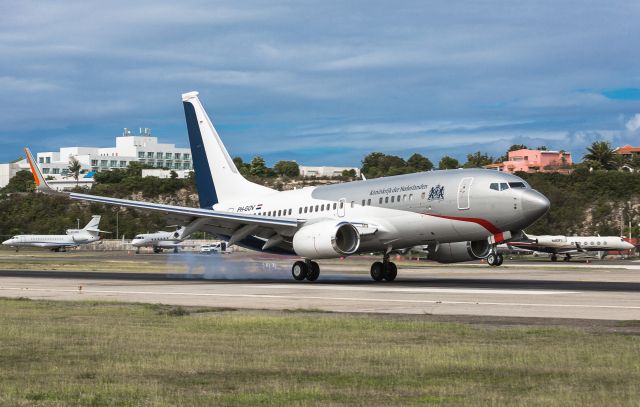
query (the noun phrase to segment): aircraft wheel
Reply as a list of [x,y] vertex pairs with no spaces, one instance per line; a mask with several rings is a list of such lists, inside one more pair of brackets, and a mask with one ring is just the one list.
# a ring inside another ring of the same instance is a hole
[[373,280],[378,282],[382,280],[384,276],[384,267],[382,262],[374,262],[371,267],[370,274]]
[[501,266],[503,264],[504,260],[504,256],[501,254],[497,254],[496,257],[497,257],[497,261],[496,266]]
[[311,261],[309,264],[309,271],[307,274],[306,279],[309,281],[313,281],[317,280],[320,274],[320,268],[317,262]]
[[565,256],[563,259],[563,261],[568,262],[572,259],[571,258],[570,256]]
[[305,279],[306,278],[309,271],[309,267],[308,267],[306,262],[302,261],[297,261],[293,264],[292,271],[292,275],[295,280],[300,281]]
[[497,266],[498,259],[496,254],[492,253],[490,253],[486,258],[487,264],[491,266]]
[[391,262],[387,262],[386,265],[384,272],[383,278],[387,281],[392,282],[390,281],[394,281],[397,276],[397,267],[395,263]]
[[556,262],[558,259],[556,254],[552,254],[550,257],[551,261]]

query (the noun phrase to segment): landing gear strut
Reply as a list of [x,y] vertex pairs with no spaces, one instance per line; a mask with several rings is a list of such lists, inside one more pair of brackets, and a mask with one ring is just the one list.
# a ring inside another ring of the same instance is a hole
[[566,262],[569,262],[571,259],[571,255],[567,253],[566,255],[565,253],[565,256],[563,260]]
[[309,260],[304,261],[296,261],[292,268],[292,275],[295,280],[300,281],[305,279],[309,281],[313,281],[317,280],[320,274],[320,267],[316,262]]
[[385,254],[382,262],[374,262],[371,267],[370,273],[373,280],[378,282],[383,280],[383,279],[390,282],[395,280],[397,276],[397,267],[395,263],[389,261],[389,255]]
[[556,262],[558,259],[557,254],[553,253],[550,257],[551,261]]

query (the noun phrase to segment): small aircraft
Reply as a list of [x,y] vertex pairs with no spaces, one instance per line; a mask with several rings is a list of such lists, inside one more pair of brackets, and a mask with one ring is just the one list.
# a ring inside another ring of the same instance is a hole
[[573,254],[594,252],[603,253],[598,256],[600,259],[606,257],[606,252],[612,250],[631,250],[636,247],[619,236],[573,236],[551,235],[524,235],[527,237],[521,241],[512,241],[508,242],[508,246],[538,252],[549,253],[551,261],[558,261],[558,255],[564,255],[564,261],[570,261]]
[[160,231],[152,233],[143,234],[139,234],[134,237],[131,242],[132,246],[136,247],[136,253],[140,253],[140,247],[152,247],[154,253],[160,253],[165,249],[172,249],[174,253],[178,253],[180,247],[186,247],[182,242],[187,236],[182,235],[182,226],[175,231],[171,232],[167,231]]
[[38,247],[47,248],[55,252],[64,251],[68,248],[90,243],[100,240],[99,232],[108,233],[104,231],[99,230],[98,227],[101,217],[98,215],[94,215],[88,224],[82,229],[67,229],[65,235],[17,235],[3,242],[2,245],[13,247],[18,251],[20,247]]

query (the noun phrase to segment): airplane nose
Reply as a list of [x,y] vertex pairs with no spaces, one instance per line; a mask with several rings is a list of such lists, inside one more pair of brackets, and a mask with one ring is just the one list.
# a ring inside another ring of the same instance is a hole
[[525,190],[522,196],[521,201],[522,208],[524,216],[528,219],[532,221],[536,220],[546,214],[549,209],[550,205],[550,201],[542,194],[534,190]]

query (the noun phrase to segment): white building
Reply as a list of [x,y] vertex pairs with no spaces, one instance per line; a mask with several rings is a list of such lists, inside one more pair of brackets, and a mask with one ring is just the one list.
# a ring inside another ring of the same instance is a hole
[[181,179],[188,178],[190,170],[176,170],[154,169],[143,169],[141,175],[143,178],[148,177],[155,177],[163,179],[170,179],[173,171],[177,174],[177,178]]
[[343,170],[355,170],[356,177],[360,177],[360,169],[353,167],[340,167],[318,166],[299,166],[300,175],[306,177],[335,177],[342,176]]
[[130,162],[138,162],[161,168],[167,168],[177,170],[192,170],[191,152],[189,148],[179,148],[172,144],[158,143],[158,138],[151,136],[150,128],[140,129],[139,135],[132,135],[131,131],[125,128],[122,135],[117,137],[115,147],[100,148],[96,147],[63,147],[57,152],[42,152],[37,154],[37,160],[45,177],[51,176],[55,179],[67,178],[70,158],[74,157],[81,163],[82,173],[120,168],[126,168]]
[[14,177],[18,171],[25,170],[29,170],[29,166],[26,158],[16,162],[10,163],[4,163],[0,164],[0,188],[4,187],[9,183],[10,179]]

